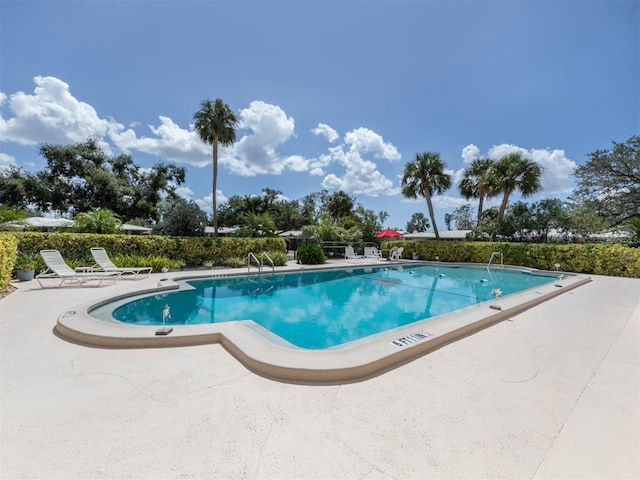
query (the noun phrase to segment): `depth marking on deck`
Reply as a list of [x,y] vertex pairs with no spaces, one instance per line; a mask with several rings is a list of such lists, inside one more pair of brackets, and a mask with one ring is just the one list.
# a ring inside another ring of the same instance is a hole
[[401,348],[418,343],[422,342],[426,340],[435,334],[427,331],[421,331],[390,341],[391,344]]

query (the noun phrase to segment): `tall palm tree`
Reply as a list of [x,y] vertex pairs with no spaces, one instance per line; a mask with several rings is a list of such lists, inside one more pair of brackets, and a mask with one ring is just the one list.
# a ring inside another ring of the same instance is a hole
[[503,197],[497,220],[499,224],[502,220],[511,194],[518,189],[524,197],[532,195],[540,190],[541,186],[541,180],[543,169],[541,165],[533,161],[522,157],[521,153],[511,153],[494,162],[487,173],[486,185],[488,189],[502,193]]
[[220,99],[216,99],[215,104],[208,100],[203,100],[200,104],[200,110],[194,114],[194,118],[195,122],[194,126],[200,137],[204,142],[212,145],[213,170],[212,191],[213,220],[214,234],[217,238],[218,232],[217,205],[216,194],[217,188],[218,152],[218,145],[228,146],[234,144],[236,137],[235,130],[238,120],[234,112]]
[[486,184],[487,173],[493,161],[487,158],[476,158],[465,171],[463,178],[459,185],[459,189],[462,196],[467,200],[474,199],[478,199],[478,205],[477,224],[479,225],[483,210],[484,199],[492,196],[496,193],[490,190]]
[[431,221],[436,239],[440,238],[435,219],[432,202],[432,196],[435,194],[441,194],[450,188],[452,183],[452,178],[450,174],[445,173],[446,166],[440,157],[440,153],[428,152],[416,154],[415,160],[406,164],[401,182],[402,188],[402,192],[405,197],[414,199],[420,196],[424,197],[426,201]]

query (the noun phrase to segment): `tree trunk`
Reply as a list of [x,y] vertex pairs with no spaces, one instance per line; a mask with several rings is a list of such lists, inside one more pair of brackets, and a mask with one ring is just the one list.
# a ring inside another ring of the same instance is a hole
[[213,147],[213,169],[212,192],[212,201],[213,219],[214,237],[217,238],[218,236],[218,230],[217,207],[217,178],[218,156],[218,143],[217,138],[214,138]]
[[434,231],[435,237],[438,241],[440,238],[439,233],[435,219],[434,212],[431,200],[431,196],[429,190],[425,188],[424,195],[425,199],[426,199],[428,210],[430,216]]
[[483,192],[479,192],[479,201],[478,210],[477,223],[476,227],[480,225],[481,218],[483,210],[484,193]]
[[504,194],[503,199],[498,215],[498,223],[502,222],[503,217],[507,207],[510,193],[509,191],[505,191]]

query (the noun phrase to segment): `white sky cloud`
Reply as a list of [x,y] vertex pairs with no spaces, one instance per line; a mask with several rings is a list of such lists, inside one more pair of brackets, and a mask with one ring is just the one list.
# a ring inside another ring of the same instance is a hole
[[220,160],[221,164],[226,165],[234,173],[244,176],[254,176],[260,174],[270,174],[279,175],[287,170],[301,172],[309,169],[309,161],[300,155],[282,156],[278,150],[295,135],[295,122],[280,107],[260,101],[252,101],[248,108],[239,111],[239,129],[249,131],[236,142],[232,148],[228,150],[228,155],[224,155]]
[[17,166],[16,159],[12,156],[4,153],[0,153],[0,168],[7,167]]
[[74,143],[83,141],[90,137],[103,138],[112,130],[119,130],[123,127],[115,121],[100,118],[94,108],[89,104],[79,101],[70,93],[68,84],[54,77],[46,77],[38,76],[33,79],[36,86],[32,95],[19,91],[8,97],[4,93],[0,98],[2,105],[6,102],[14,117],[7,119],[0,117],[0,141],[10,141],[25,145],[34,145],[42,143]]
[[[570,193],[574,187],[572,175],[577,166],[575,162],[565,156],[565,151],[556,149],[528,149],[510,144],[502,144],[491,147],[487,153],[488,158],[495,160],[511,153],[520,153],[523,157],[534,161],[543,167],[542,191],[538,193],[547,197]],[[480,151],[477,146],[470,144],[463,148],[461,156],[468,166],[474,159],[480,157]],[[455,174],[456,186],[462,177],[465,169],[459,169]]]
[[[110,155],[115,148],[126,153],[142,152],[172,162],[200,167],[211,165],[211,146],[204,143],[193,129],[193,125],[183,128],[167,116],[159,116],[157,125],[148,125],[148,135],[141,134],[139,122],[130,122],[128,128],[111,118],[101,118],[92,106],[75,98],[70,91],[69,85],[57,77],[34,77],[35,88],[32,94],[19,91],[10,95],[0,91],[0,142],[12,142],[23,145],[37,145],[41,143],[73,143],[83,141],[90,137],[97,138],[102,148]],[[295,138],[295,121],[279,107],[262,101],[252,101],[248,107],[239,111],[238,140],[232,147],[219,147],[220,165],[239,176],[280,175],[286,172],[307,172],[310,177],[323,177],[321,186],[330,190],[343,190],[347,193],[372,197],[400,194],[399,179],[390,180],[383,172],[381,161],[393,163],[402,159],[396,147],[368,128],[357,128],[345,134],[342,143],[332,146],[315,158],[309,158],[296,154],[283,154],[289,142]],[[572,174],[577,164],[565,156],[565,150],[529,149],[509,144],[500,144],[490,148],[485,156],[495,159],[512,152],[517,152],[539,163],[544,169],[542,195],[549,197],[570,192],[573,187]],[[454,178],[454,186],[446,195],[434,197],[434,205],[444,208],[457,207],[467,202],[458,196],[457,185],[464,171],[464,167],[450,172]],[[319,123],[310,131],[332,143],[340,141],[339,133],[327,124]],[[476,145],[469,144],[462,149],[461,157],[466,167],[482,154]],[[0,154],[0,166],[16,165],[16,158],[7,154]],[[211,211],[211,194],[195,201],[205,210]],[[193,190],[183,186],[180,190],[185,197],[192,198]],[[218,190],[218,202],[225,202],[227,197]]]
[[463,148],[461,156],[465,165],[470,165],[476,158],[480,157],[480,150],[475,144],[470,144]]
[[337,189],[353,194],[361,194],[373,197],[381,195],[391,195],[399,193],[399,188],[389,179],[378,170],[377,164],[362,157],[369,154],[376,158],[391,161],[398,161],[401,157],[395,146],[389,143],[385,143],[381,136],[366,128],[360,128],[347,133],[344,138],[344,143],[338,146],[330,147],[328,156],[322,156],[314,166],[319,169],[328,166],[329,162],[338,163],[346,169],[343,177],[333,173],[326,175],[322,183],[323,187],[330,190]]
[[[202,198],[193,200],[201,209],[209,214],[212,214],[213,210],[212,194],[210,193]],[[217,201],[218,208],[221,204],[228,202],[228,198],[223,194],[221,190],[217,189],[217,193],[216,197]]]
[[332,128],[328,125],[321,123],[319,123],[317,127],[311,130],[311,132],[318,136],[322,136],[327,139],[330,143],[334,143],[340,138],[338,133]]
[[396,147],[389,143],[385,143],[382,137],[376,133],[366,128],[359,128],[345,134],[345,144],[349,145],[351,150],[363,154],[371,153],[376,158],[385,159],[391,161],[401,160],[401,156]]
[[[211,163],[211,146],[205,144],[193,130],[185,130],[175,123],[168,117],[159,116],[160,123],[157,127],[149,124],[149,128],[154,135],[149,137],[145,136],[138,137],[136,132],[132,128],[119,132],[111,131],[110,138],[116,146],[124,152],[128,153],[134,150],[154,155],[160,158],[179,163],[184,163],[195,166],[201,167]],[[220,147],[219,154],[223,151],[224,147]]]

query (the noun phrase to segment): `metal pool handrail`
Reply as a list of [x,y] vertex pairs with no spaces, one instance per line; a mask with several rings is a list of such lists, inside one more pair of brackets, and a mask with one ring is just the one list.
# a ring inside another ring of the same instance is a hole
[[276,274],[275,273],[275,266],[273,261],[266,251],[262,251],[262,256],[267,258],[267,259],[271,265],[272,271],[272,275]]
[[256,262],[258,270],[259,270],[259,274],[262,273],[262,264],[259,259],[255,256],[253,252],[249,252],[248,257],[248,264],[247,262],[248,268],[248,272],[250,271],[251,265],[251,259],[252,259]]

